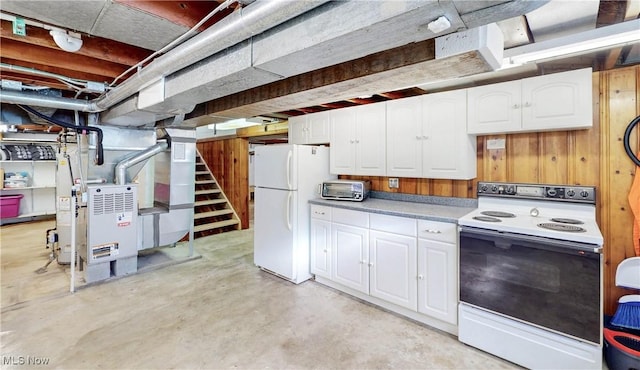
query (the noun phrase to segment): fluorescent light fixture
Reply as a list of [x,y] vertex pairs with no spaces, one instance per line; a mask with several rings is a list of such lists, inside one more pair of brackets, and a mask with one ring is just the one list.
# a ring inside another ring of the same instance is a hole
[[210,129],[225,130],[229,130],[247,127],[259,125],[262,123],[258,122],[254,122],[243,118],[244,119],[236,119],[223,122],[219,123],[209,124],[207,127]]
[[635,43],[640,41],[640,19],[633,20],[595,29],[581,33],[544,41],[506,50],[504,54],[503,68],[507,68],[531,62],[555,58],[562,56],[568,56],[584,54],[589,52],[623,46]]

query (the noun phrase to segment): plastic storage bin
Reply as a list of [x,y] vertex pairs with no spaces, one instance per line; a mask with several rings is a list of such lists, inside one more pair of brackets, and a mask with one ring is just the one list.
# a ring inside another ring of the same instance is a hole
[[17,217],[19,214],[20,205],[20,201],[23,197],[22,193],[17,195],[8,195],[0,196],[0,218],[4,219],[5,218],[10,218]]

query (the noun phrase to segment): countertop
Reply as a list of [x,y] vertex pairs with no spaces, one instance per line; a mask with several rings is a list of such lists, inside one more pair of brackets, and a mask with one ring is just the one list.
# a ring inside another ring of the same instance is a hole
[[376,192],[372,192],[370,197],[361,202],[333,200],[329,200],[318,198],[310,200],[309,203],[366,212],[421,219],[453,223],[457,223],[458,219],[477,208],[477,199],[445,197],[423,196],[396,193]]

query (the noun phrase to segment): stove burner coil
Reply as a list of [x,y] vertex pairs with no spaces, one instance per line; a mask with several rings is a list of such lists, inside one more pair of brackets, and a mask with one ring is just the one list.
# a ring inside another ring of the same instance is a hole
[[473,219],[481,221],[490,222],[501,222],[503,221],[499,219],[494,217],[484,216],[474,216]]
[[557,231],[568,232],[586,232],[586,229],[576,226],[567,224],[557,223],[541,223],[536,226],[543,228]]
[[576,225],[583,224],[585,223],[579,220],[567,218],[553,218],[549,221],[566,224],[571,224]]
[[497,211],[482,211],[481,214],[486,216],[504,218],[511,218],[515,217],[515,214],[507,212]]

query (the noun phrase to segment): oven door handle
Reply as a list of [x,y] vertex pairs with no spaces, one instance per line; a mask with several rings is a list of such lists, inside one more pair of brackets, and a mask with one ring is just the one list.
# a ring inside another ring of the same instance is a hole
[[488,238],[493,241],[497,238],[503,239],[507,239],[523,243],[539,245],[544,245],[546,248],[561,251],[574,250],[599,254],[602,254],[602,246],[593,244],[553,239],[530,235],[517,234],[513,233],[496,231],[465,226],[460,226],[460,237],[463,233],[468,234]]

